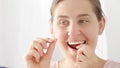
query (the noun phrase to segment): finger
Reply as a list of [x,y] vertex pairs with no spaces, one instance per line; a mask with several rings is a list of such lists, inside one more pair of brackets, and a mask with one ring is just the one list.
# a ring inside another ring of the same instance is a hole
[[53,41],[52,39],[48,38],[42,39],[44,38],[37,38],[36,40],[41,44],[44,49],[47,49],[47,43],[49,43]]
[[82,53],[84,55],[89,58],[93,55],[94,55],[94,51],[89,45],[83,44],[83,46],[82,44],[80,48],[79,46],[78,53]]
[[31,49],[33,49],[39,52],[39,55],[40,53],[42,57],[43,55],[43,48],[41,44],[38,43],[40,42],[35,41],[34,42],[31,47]]
[[82,68],[79,66],[83,63],[81,62],[75,62],[75,68]]
[[49,45],[48,49],[46,53],[49,57],[50,59],[51,57],[55,47],[55,44],[57,40],[55,38],[54,41],[52,41]]
[[25,57],[26,61],[29,62],[35,62],[33,61],[39,62],[40,56],[40,54],[35,50],[30,50]]
[[92,52],[92,49],[90,49],[89,45],[84,44],[77,47],[79,53],[81,53],[86,56],[87,56],[87,57],[91,55],[92,54],[91,50]]
[[47,49],[47,43],[44,39],[40,38],[36,38],[36,41],[41,45],[43,45],[41,46],[45,49]]
[[50,38],[45,38],[44,40],[48,42],[49,42],[49,43],[54,41],[54,39]]
[[81,62],[85,62],[87,59],[87,57],[82,54],[77,54],[76,59],[76,61]]
[[85,51],[84,47],[82,47],[78,49],[77,54],[81,54],[85,56],[86,56],[86,52],[85,54],[84,49]]
[[[94,52],[94,50],[88,45],[84,45],[83,49],[83,53],[88,57],[90,57]],[[92,51],[93,51],[93,52],[92,53]]]

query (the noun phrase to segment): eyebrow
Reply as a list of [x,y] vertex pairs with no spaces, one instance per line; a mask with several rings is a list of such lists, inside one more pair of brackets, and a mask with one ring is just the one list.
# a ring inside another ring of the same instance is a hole
[[57,17],[59,18],[69,18],[69,17],[64,15],[60,15],[60,16]]
[[89,14],[80,14],[76,17],[79,17],[90,16]]
[[[79,17],[90,16],[89,14],[80,14],[76,17],[78,18]],[[65,15],[61,15],[56,18],[62,18],[60,17],[65,18],[69,18],[69,17]]]

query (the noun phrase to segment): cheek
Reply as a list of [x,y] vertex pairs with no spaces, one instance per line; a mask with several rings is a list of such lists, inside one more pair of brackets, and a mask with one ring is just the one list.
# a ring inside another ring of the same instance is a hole
[[94,28],[92,27],[88,29],[85,34],[86,34],[86,36],[88,40],[88,46],[89,44],[91,48],[92,46],[93,50],[94,50],[97,44],[98,34],[98,28]]
[[56,38],[61,41],[65,41],[66,39],[67,32],[64,30],[58,28],[54,28],[54,34],[55,38]]

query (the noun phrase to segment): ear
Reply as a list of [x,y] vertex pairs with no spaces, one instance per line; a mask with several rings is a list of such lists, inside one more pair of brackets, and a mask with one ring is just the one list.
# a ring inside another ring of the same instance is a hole
[[99,23],[99,34],[100,36],[103,32],[105,27],[105,19],[106,18],[102,17],[100,22]]
[[53,37],[53,22],[51,18],[50,20],[50,32]]

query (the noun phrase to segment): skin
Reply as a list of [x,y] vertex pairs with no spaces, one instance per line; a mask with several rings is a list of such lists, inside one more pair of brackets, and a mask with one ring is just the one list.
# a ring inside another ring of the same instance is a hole
[[[27,68],[49,68],[50,66],[50,62],[54,48],[55,48],[56,39],[44,38],[45,39],[41,38],[36,38],[32,43],[26,55],[25,54],[25,59],[27,66]],[[43,49],[47,49],[46,53],[45,51],[44,53]],[[47,48],[47,44],[49,43],[49,45]]]
[[[87,0],[65,0],[57,5],[54,11],[54,15],[51,21],[52,23],[50,29],[51,33],[54,37],[54,39],[46,38],[47,39],[38,38],[32,43],[30,48],[25,58],[27,63],[27,68],[49,68],[52,54],[55,46],[56,40],[58,44],[63,56],[64,56],[64,60],[61,60],[59,63],[59,68],[103,68],[104,64],[105,64],[105,60],[100,59],[100,58],[95,55],[95,50],[97,42],[98,36],[103,32],[105,24],[105,20],[103,16],[99,22],[93,10],[91,3]],[[75,42],[82,41],[85,40],[86,42],[86,44],[82,44],[77,47],[77,50],[74,50],[70,48],[67,44],[67,42]],[[47,49],[47,53],[43,52],[43,49]],[[50,45],[51,46],[47,47],[46,46],[48,42]],[[44,65],[45,64],[47,65]]]

